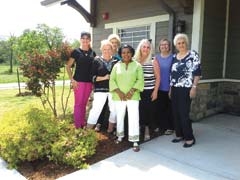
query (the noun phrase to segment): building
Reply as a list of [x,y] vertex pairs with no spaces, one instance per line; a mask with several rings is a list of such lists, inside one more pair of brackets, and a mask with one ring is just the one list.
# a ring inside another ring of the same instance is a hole
[[156,51],[160,39],[164,37],[172,39],[177,32],[185,32],[190,38],[191,48],[199,52],[202,66],[202,78],[198,90],[198,95],[194,100],[192,104],[191,119],[196,120],[221,112],[225,112],[240,115],[240,52],[238,48],[240,47],[240,12],[237,7],[240,7],[240,1],[236,0],[146,0],[90,0],[90,13],[86,10],[75,0],[68,0],[64,1],[58,0],[46,0],[41,3],[60,2],[63,4],[67,4],[80,12],[87,22],[91,23],[93,38],[93,48],[98,52],[101,40],[107,38],[110,33],[118,33],[122,39],[123,43],[131,44],[135,47],[142,38],[146,38],[151,39]]

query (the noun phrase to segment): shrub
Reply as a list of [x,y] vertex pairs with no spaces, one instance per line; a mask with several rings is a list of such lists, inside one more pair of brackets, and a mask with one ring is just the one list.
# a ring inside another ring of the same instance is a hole
[[88,166],[85,162],[86,158],[91,156],[96,153],[95,152],[97,143],[97,140],[96,133],[92,130],[77,129],[73,126],[74,125],[70,126],[69,125],[64,123],[62,126],[61,131],[61,135],[58,140],[52,144],[52,148],[51,151],[52,155],[50,159],[56,162],[65,164],[73,166],[75,168],[85,168]]
[[76,130],[70,120],[64,120],[60,121],[53,117],[51,110],[45,110],[32,106],[30,107],[25,107],[21,109],[17,107],[4,114],[0,121],[0,155],[8,164],[10,168],[17,168],[20,162],[31,161],[47,158],[56,162],[64,163],[76,167],[85,167],[84,161],[86,157],[93,155],[95,151],[97,140],[95,132],[88,130]]
[[40,109],[32,107],[22,108],[24,109],[16,108],[12,109],[11,111],[4,114],[1,121],[0,130],[1,137],[0,142],[0,154],[2,158],[8,162],[10,168],[16,168],[19,162],[27,160],[28,161],[32,161],[43,158],[50,153],[50,149],[51,145],[56,139],[58,131],[56,127],[57,127],[57,122],[53,119],[51,119],[51,113],[48,111],[44,111]]

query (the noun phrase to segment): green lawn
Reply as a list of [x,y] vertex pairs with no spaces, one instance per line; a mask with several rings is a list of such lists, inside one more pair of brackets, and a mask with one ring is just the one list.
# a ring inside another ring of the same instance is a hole
[[[19,92],[18,93],[18,89],[12,89],[10,90],[0,90],[0,100],[1,98],[0,105],[0,122],[1,120],[1,116],[2,116],[4,112],[9,111],[14,107],[18,107],[21,108],[27,106],[25,105],[38,104],[41,106],[41,101],[39,97],[31,96],[16,96]],[[61,114],[61,92],[62,87],[57,87],[57,103],[58,113]],[[68,108],[68,109],[71,113],[73,109],[73,95],[72,91],[69,99]],[[66,87],[66,92],[64,96],[64,100],[66,99],[67,95],[68,87]],[[25,89],[22,89],[21,92],[25,92]]]
[[[0,83],[7,83],[16,82],[18,81],[17,74],[17,68],[19,67],[15,66],[13,68],[13,73],[10,74],[9,72],[10,68],[8,65],[0,65]],[[23,79],[22,73],[19,72],[20,75],[19,78],[21,82],[24,82],[24,77]]]
[[[13,69],[13,73],[11,74],[9,73],[10,67],[9,65],[0,65],[0,83],[7,83],[18,82],[17,71],[18,66],[14,66]],[[63,69],[62,67],[61,72],[59,75],[58,80],[68,79],[68,77],[66,73],[64,77],[64,67]],[[26,82],[27,79],[22,76],[22,73],[19,69],[19,76],[20,82]]]

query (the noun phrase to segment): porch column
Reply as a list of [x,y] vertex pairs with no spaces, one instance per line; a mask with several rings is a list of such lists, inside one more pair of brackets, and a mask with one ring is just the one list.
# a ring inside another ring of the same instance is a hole
[[202,41],[203,30],[204,14],[204,4],[205,0],[194,0],[193,18],[192,29],[192,35],[191,48],[192,50],[196,50],[199,54],[201,57]]

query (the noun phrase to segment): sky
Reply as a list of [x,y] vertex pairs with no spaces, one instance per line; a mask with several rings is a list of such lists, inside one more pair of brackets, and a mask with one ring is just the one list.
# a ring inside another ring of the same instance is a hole
[[[0,9],[0,37],[8,37],[11,35],[18,36],[22,34],[25,29],[30,29],[32,30],[36,28],[38,24],[47,24],[50,28],[57,27],[62,29],[64,36],[65,34],[65,39],[71,41],[75,39],[79,39],[81,31],[90,31],[90,25],[85,20],[80,13],[71,7],[67,5],[60,5],[60,3],[55,4],[51,6],[46,7],[41,5],[40,2],[44,0],[1,0]],[[88,0],[77,0],[80,4],[88,10],[90,1]]]

